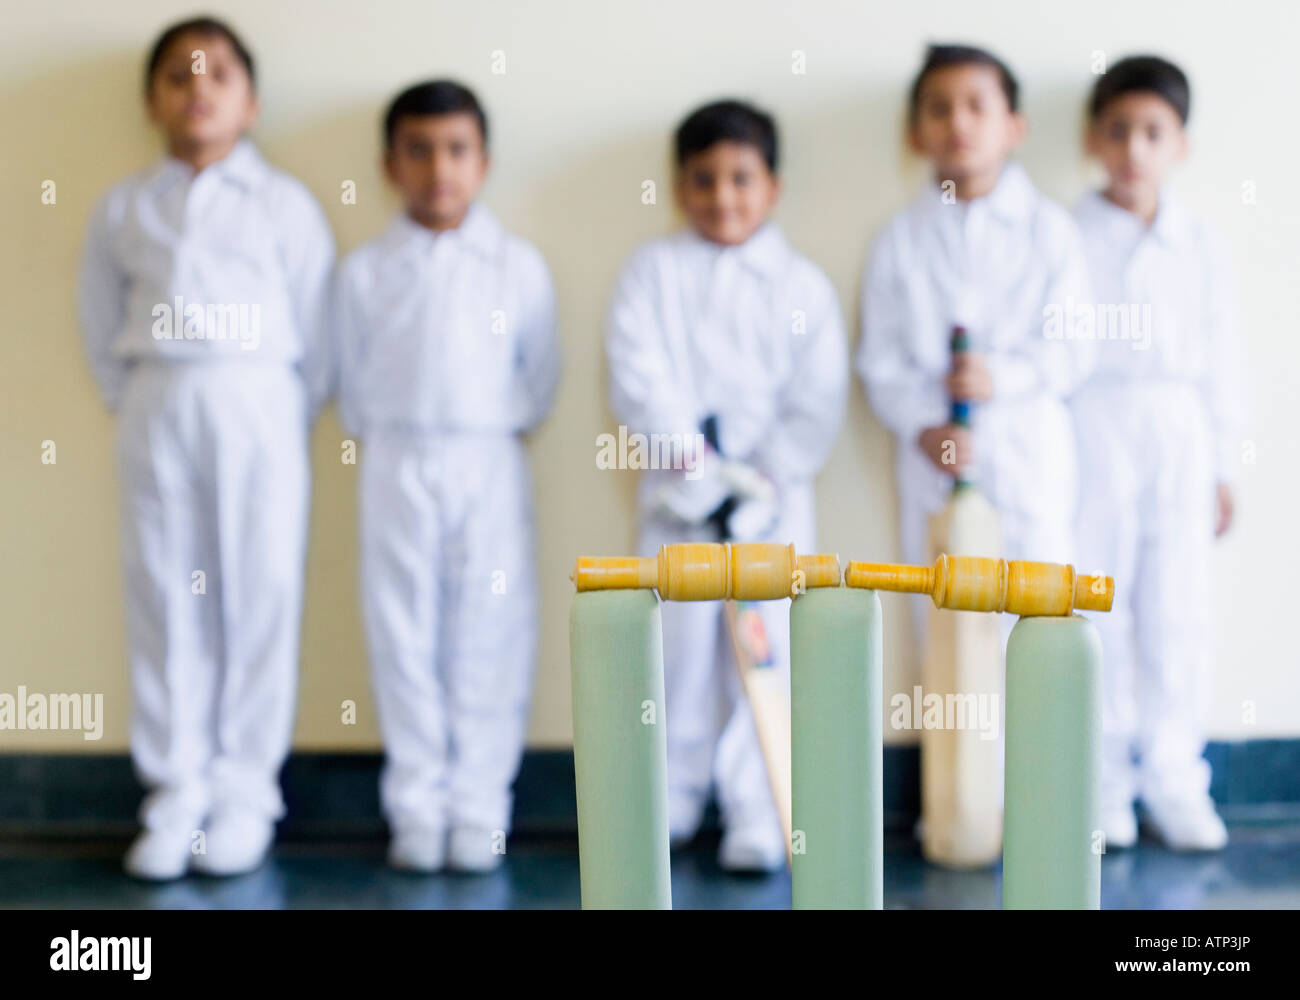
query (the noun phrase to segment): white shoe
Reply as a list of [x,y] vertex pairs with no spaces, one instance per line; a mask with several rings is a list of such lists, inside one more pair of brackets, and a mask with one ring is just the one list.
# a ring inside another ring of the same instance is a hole
[[1106,850],[1131,848],[1137,843],[1138,829],[1136,816],[1132,802],[1103,803],[1101,811],[1100,827],[1104,835]]
[[[488,873],[499,868],[504,857],[504,848],[501,831],[475,826],[457,826],[452,828],[447,849],[449,866],[455,871],[473,873]],[[498,845],[502,848],[499,852]]]
[[446,864],[447,838],[445,829],[433,827],[413,827],[403,830],[395,831],[390,841],[387,858],[388,865],[397,869],[421,873],[434,873],[442,870]]
[[274,837],[274,824],[263,815],[241,808],[218,809],[207,822],[205,830],[204,852],[193,854],[190,863],[192,870],[204,874],[218,876],[240,875],[257,869],[265,860]]
[[786,866],[786,853],[780,829],[767,823],[743,823],[730,825],[725,829],[719,850],[718,860],[721,867],[729,871],[740,873],[776,873]]
[[123,865],[126,872],[137,878],[153,881],[167,881],[180,878],[186,873],[191,857],[191,840],[194,830],[188,825],[175,825],[156,829],[146,828],[139,833],[125,855]]
[[1228,843],[1228,833],[1209,796],[1203,794],[1192,796],[1144,799],[1147,817],[1153,829],[1169,848],[1178,851],[1218,851]]

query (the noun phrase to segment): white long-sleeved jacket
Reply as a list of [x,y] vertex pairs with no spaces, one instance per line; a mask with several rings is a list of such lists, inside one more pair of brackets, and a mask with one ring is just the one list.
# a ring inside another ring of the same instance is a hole
[[[752,464],[779,485],[808,485],[828,457],[842,420],[848,381],[847,348],[838,300],[830,280],[809,260],[793,250],[775,224],[768,222],[740,247],[722,247],[686,230],[647,243],[635,251],[620,273],[608,314],[606,332],[611,410],[632,433],[696,435],[706,415],[718,417],[721,450],[728,458]],[[643,511],[661,477],[682,474],[665,470],[641,476]]]
[[1139,387],[1157,382],[1184,382],[1196,386],[1203,400],[1211,431],[1216,478],[1231,483],[1240,465],[1241,436],[1244,421],[1242,345],[1237,335],[1235,299],[1231,289],[1229,264],[1220,240],[1187,212],[1173,195],[1162,191],[1156,216],[1150,226],[1095,191],[1082,198],[1073,213],[1081,231],[1096,300],[1099,304],[1095,368],[1089,384],[1115,383]]
[[933,466],[917,445],[921,430],[948,423],[951,405],[944,382],[951,368],[950,337],[955,324],[967,328],[972,350],[983,355],[992,375],[994,398],[975,407],[973,429],[974,477],[997,507],[1031,515],[1057,508],[1067,520],[1075,489],[1072,429],[1063,400],[1088,373],[1090,344],[1054,335],[1048,310],[1055,306],[1066,312],[1089,300],[1086,265],[1077,229],[1066,211],[1040,194],[1019,165],[1007,164],[992,193],[965,204],[945,196],[942,186],[930,185],[916,201],[889,222],[875,244],[863,278],[862,335],[856,364],[876,415],[899,436],[898,467],[905,516],[939,509],[951,490],[952,478]]
[[400,215],[383,235],[352,252],[339,267],[332,307],[341,419],[351,432],[361,434],[384,427],[438,431],[473,430],[513,433],[529,430],[552,408],[562,363],[555,325],[555,295],[543,256],[529,243],[507,232],[486,207],[476,202],[458,228],[437,234]]
[[92,214],[81,265],[79,304],[83,332],[92,368],[107,404],[116,409],[132,361],[151,356],[200,361],[221,358],[250,362],[299,364],[307,380],[311,403],[318,405],[324,390],[321,347],[324,298],[334,258],[334,241],[318,203],[298,180],[266,163],[249,140],[241,140],[225,158],[195,174],[189,166],[170,157],[116,185],[101,199]]

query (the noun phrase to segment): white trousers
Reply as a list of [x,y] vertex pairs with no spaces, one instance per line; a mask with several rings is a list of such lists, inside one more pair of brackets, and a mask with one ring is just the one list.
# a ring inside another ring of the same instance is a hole
[[1209,790],[1210,769],[1202,758],[1212,667],[1213,632],[1211,588],[1214,502],[1210,428],[1196,389],[1179,383],[1091,385],[1074,403],[1081,462],[1081,491],[1078,535],[1080,568],[1104,571],[1116,579],[1116,597],[1111,613],[1089,616],[1100,632],[1103,646],[1103,775],[1105,795],[1115,799],[1199,795]]
[[512,787],[524,748],[537,642],[537,613],[531,480],[524,443],[512,435],[461,433],[419,434],[387,430],[366,436],[361,461],[361,585],[374,688],[387,756],[380,786],[383,809],[393,828],[468,826],[509,831]]
[[278,775],[289,749],[293,725],[309,489],[306,400],[299,377],[290,367],[233,362],[141,363],[131,372],[118,416],[125,593],[133,696],[131,743],[136,772],[148,790],[140,818],[146,826],[199,823],[212,808],[240,805],[274,820],[284,813]]

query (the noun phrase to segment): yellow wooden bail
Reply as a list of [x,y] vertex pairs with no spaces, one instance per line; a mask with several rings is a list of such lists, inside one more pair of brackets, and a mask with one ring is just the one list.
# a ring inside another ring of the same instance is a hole
[[657,589],[663,600],[696,601],[726,599],[747,600],[768,600],[785,598],[812,587],[839,587],[841,574],[838,556],[825,554],[798,556],[792,544],[764,543],[683,543],[662,546],[656,557],[579,557],[571,577],[578,591],[647,588]]
[[571,577],[578,591],[613,589],[652,589],[658,584],[658,562],[657,558],[621,557],[579,557]]
[[832,554],[816,554],[807,556],[796,556],[796,571],[800,576],[800,581],[804,589],[835,587],[840,585],[841,574],[839,556]]
[[730,563],[725,545],[712,543],[684,543],[662,546],[658,558],[658,591],[663,600],[684,601],[714,600],[726,596],[730,590]]
[[1074,610],[1109,611],[1113,603],[1114,583],[1112,577],[1076,574],[1073,566],[1043,562],[1006,560],[945,554],[939,556],[932,567],[851,562],[844,576],[847,586],[880,590],[930,594],[936,606],[945,609],[993,612],[1004,611],[1023,616],[1067,616]]
[[729,546],[733,570],[731,591],[727,596],[737,600],[764,600],[790,596],[797,564],[794,544],[734,543]]

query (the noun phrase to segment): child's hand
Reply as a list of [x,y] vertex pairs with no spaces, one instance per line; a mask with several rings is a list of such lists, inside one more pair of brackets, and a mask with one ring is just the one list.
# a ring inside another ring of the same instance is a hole
[[918,441],[922,451],[942,472],[955,477],[972,462],[970,429],[953,424],[941,426],[929,428],[921,432]]
[[989,400],[993,395],[993,382],[991,374],[982,356],[976,353],[965,352],[955,355],[953,361],[953,370],[946,380],[946,385],[951,398],[963,402],[981,402]]
[[1234,496],[1230,485],[1222,482],[1217,484],[1216,523],[1215,537],[1220,537],[1228,531],[1232,523],[1234,515]]

